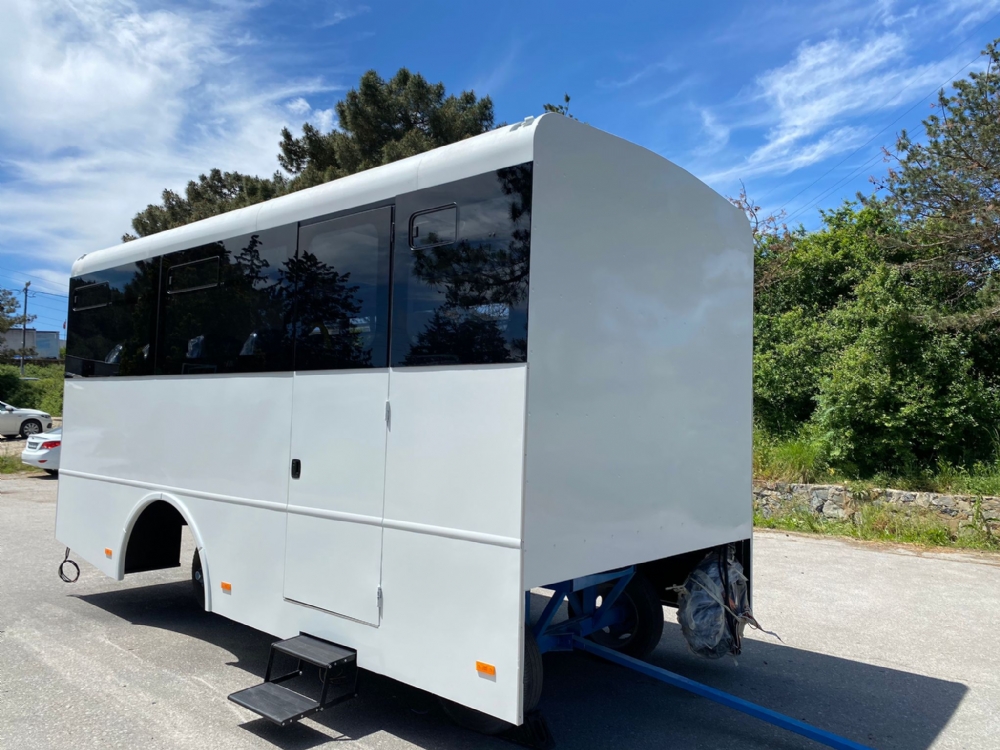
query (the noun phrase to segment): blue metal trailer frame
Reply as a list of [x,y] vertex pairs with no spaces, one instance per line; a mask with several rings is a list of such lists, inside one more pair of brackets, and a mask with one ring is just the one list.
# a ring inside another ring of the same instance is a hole
[[[533,634],[541,652],[579,650],[599,657],[675,687],[682,689],[837,750],[873,750],[866,746],[818,728],[780,713],[598,644],[587,638],[596,632],[625,620],[624,609],[615,604],[636,573],[635,565],[625,568],[580,578],[545,587],[554,593],[535,624],[530,623],[530,592],[526,594],[526,626]],[[564,602],[568,605],[569,617],[559,622],[553,620]],[[612,583],[610,591],[599,597],[598,588]]]

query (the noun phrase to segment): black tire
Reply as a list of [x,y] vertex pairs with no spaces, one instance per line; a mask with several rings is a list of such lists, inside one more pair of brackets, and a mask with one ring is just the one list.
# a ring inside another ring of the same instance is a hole
[[54,469],[44,469],[44,471],[48,474],[52,476],[58,476],[58,470]]
[[[619,597],[617,604],[626,608],[627,616],[625,621],[590,635],[588,639],[598,644],[639,659],[643,659],[655,649],[661,639],[664,625],[664,618],[662,605],[656,589],[645,576],[637,572]],[[612,590],[613,582],[599,588],[599,595],[605,596]]]
[[[525,639],[523,705],[523,713],[533,710],[540,700],[543,686],[543,668],[541,654],[530,630],[525,630]],[[445,712],[453,722],[465,728],[485,735],[497,735],[513,727],[510,723],[479,711],[442,698],[440,701]]]
[[38,434],[42,432],[42,426],[41,422],[35,419],[28,419],[21,423],[20,432],[20,437],[25,439],[32,435]]
[[199,552],[195,550],[192,563],[192,580],[193,596],[203,610],[205,606],[205,590],[203,570]]

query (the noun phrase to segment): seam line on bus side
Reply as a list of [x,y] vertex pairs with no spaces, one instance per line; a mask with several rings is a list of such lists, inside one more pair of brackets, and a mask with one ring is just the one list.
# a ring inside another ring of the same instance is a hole
[[60,470],[62,475],[97,481],[102,481],[139,488],[190,496],[226,503],[292,513],[353,523],[380,526],[390,529],[435,536],[514,549],[521,549],[521,540],[504,536],[407,521],[383,519],[371,516],[311,508],[268,501],[251,499],[192,490],[140,481],[110,477],[71,470]]

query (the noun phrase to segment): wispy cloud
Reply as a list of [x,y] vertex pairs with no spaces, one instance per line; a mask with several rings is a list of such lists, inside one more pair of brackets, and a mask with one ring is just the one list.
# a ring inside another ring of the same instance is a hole
[[362,5],[351,8],[340,7],[333,10],[321,21],[315,24],[315,28],[328,28],[339,24],[350,19],[364,14],[370,12],[370,7]]
[[884,119],[875,116],[921,99],[956,70],[957,57],[918,65],[910,59],[906,37],[893,30],[865,38],[845,38],[837,35],[818,42],[801,44],[790,62],[760,74],[736,116],[742,116],[745,109],[756,110],[758,120],[767,123],[762,143],[751,150],[742,162],[712,174],[709,179],[720,180],[764,174],[786,174],[855,148],[866,140]]
[[702,124],[702,132],[705,137],[703,142],[695,151],[696,155],[703,156],[716,153],[728,144],[731,130],[729,127],[720,122],[718,118],[708,109],[703,108],[699,112]]
[[37,275],[56,282],[80,254],[116,243],[137,209],[158,200],[163,187],[182,189],[187,180],[211,167],[267,175],[277,170],[276,143],[280,129],[310,121],[327,130],[334,125],[333,111],[312,106],[309,99],[335,88],[318,78],[272,83],[259,52],[245,58],[241,50],[256,43],[240,31],[241,10],[213,5],[209,11],[185,9],[143,11],[130,3],[113,0],[7,0],[0,30],[0,111],[17,115],[0,119],[0,253],[32,257]]
[[521,40],[515,39],[509,43],[505,54],[486,74],[474,82],[472,89],[479,95],[493,95],[507,84],[516,70],[518,60],[523,44]]
[[941,10],[942,15],[959,16],[955,25],[955,32],[968,31],[969,27],[985,21],[1000,12],[1000,0],[948,0],[948,2],[942,3]]
[[598,79],[597,86],[601,88],[612,89],[628,88],[657,73],[663,71],[678,70],[678,65],[671,61],[660,61],[645,66],[622,79],[606,78]]

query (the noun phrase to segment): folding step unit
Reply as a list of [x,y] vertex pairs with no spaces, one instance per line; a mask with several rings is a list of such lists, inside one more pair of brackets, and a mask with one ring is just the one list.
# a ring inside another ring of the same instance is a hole
[[[228,696],[230,700],[281,726],[288,724],[352,698],[356,696],[357,680],[356,651],[304,634],[293,638],[273,643],[271,647],[264,683],[234,693]],[[304,663],[312,665],[320,669],[321,694],[318,700],[278,684],[302,676]],[[276,653],[284,654],[298,661],[296,669],[284,675],[272,679],[271,675]],[[351,688],[333,698],[327,698],[331,685],[339,681],[345,681]]]

